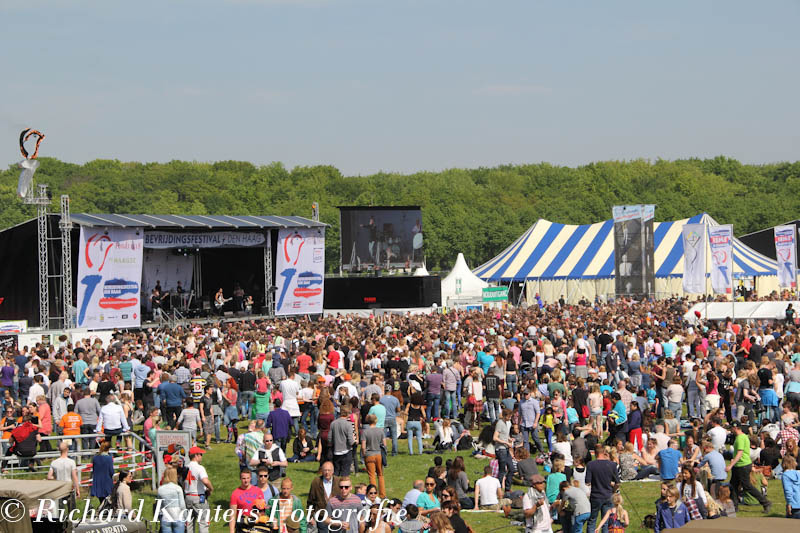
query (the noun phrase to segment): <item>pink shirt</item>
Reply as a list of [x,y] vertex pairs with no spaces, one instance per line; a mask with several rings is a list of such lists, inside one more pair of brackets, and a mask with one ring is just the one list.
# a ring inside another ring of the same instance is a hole
[[52,422],[52,417],[50,405],[45,402],[38,406],[39,429],[39,433],[43,435],[50,435],[53,429]]

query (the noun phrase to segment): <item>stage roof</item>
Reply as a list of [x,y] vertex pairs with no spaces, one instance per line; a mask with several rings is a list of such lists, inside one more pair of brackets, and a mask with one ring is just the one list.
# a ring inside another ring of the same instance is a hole
[[121,227],[139,227],[155,229],[225,229],[316,228],[326,227],[326,224],[302,217],[293,216],[213,215],[159,215],[127,214],[101,214],[73,213],[71,216],[73,223],[84,226]]

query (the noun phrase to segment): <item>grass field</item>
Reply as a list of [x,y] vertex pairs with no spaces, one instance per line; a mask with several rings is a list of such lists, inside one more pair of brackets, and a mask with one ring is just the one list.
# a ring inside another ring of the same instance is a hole
[[[203,463],[207,470],[215,489],[210,498],[212,510],[218,505],[227,510],[231,493],[238,485],[238,461],[232,444],[214,444],[204,456]],[[387,496],[401,499],[412,486],[414,480],[424,477],[433,462],[434,454],[408,456],[406,440],[400,440],[400,456],[389,457],[389,465],[385,470]],[[659,482],[627,482],[622,485],[625,507],[630,515],[631,525],[627,530],[633,533],[642,533],[646,530],[640,525],[644,516],[655,512],[654,502],[659,494]],[[510,525],[510,520],[503,517],[501,513],[478,513],[462,512],[464,519],[478,533],[500,530],[522,530],[525,528]],[[311,481],[317,473],[318,463],[306,463],[290,464],[286,474],[294,482],[295,492],[305,503]],[[485,460],[472,458],[468,452],[450,452],[441,454],[444,460],[460,455],[465,458],[466,472],[471,484],[482,475],[483,467],[489,463]],[[774,504],[771,516],[782,517],[785,504],[779,481],[771,480],[769,488],[769,497]],[[154,495],[148,488],[134,492],[134,498],[144,498],[145,515],[151,512]],[[745,516],[763,516],[761,507],[741,507],[739,514]],[[227,531],[227,524],[214,522],[210,528],[212,533]],[[368,475],[362,471],[353,477],[354,484],[368,482]],[[525,489],[516,484],[514,488]]]

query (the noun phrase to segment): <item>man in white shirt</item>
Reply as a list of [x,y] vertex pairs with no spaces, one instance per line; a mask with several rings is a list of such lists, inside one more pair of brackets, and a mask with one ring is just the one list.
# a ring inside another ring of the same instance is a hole
[[201,465],[202,455],[206,451],[196,446],[189,449],[189,458],[188,471],[184,486],[185,494],[185,503],[187,508],[193,511],[191,518],[197,519],[188,521],[186,529],[187,533],[194,533],[194,520],[198,525],[198,529],[199,533],[209,533],[209,508],[208,497],[213,490],[213,486],[208,477],[206,469]]
[[269,482],[277,481],[288,466],[288,462],[284,452],[280,446],[274,441],[274,437],[270,433],[264,435],[264,446],[258,449],[255,456],[251,461],[251,465],[255,460],[255,465],[267,467],[269,474]]
[[34,384],[30,387],[27,402],[29,404],[36,403],[36,399],[40,396],[44,396],[45,394],[44,387],[41,385],[44,381],[44,377],[40,374],[35,376],[34,377]]
[[548,500],[545,493],[545,479],[540,475],[536,474],[531,477],[531,487],[523,497],[522,501],[526,524],[526,533],[552,533],[552,520]]
[[113,445],[113,438],[125,432],[129,431],[129,426],[122,407],[120,404],[116,403],[116,398],[114,394],[108,394],[108,403],[101,408],[95,433],[104,433],[106,439]]
[[720,420],[715,417],[712,420],[712,428],[707,431],[708,436],[710,437],[713,449],[719,452],[723,452],[725,448],[726,442],[728,435],[728,431],[723,428],[720,424]]
[[491,467],[487,465],[484,469],[484,477],[476,481],[475,488],[475,510],[498,510],[503,509],[507,516],[510,511],[511,500],[503,497],[503,490],[499,480],[491,475]]
[[68,457],[69,445],[66,441],[61,441],[59,445],[60,457],[51,462],[47,477],[48,480],[71,481],[77,498],[81,495],[76,462]]

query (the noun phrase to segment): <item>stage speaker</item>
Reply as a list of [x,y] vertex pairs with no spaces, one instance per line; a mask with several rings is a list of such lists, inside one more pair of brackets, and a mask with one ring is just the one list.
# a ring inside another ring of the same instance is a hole
[[233,311],[225,311],[223,314],[223,316],[227,318],[232,317],[233,317],[234,314]]
[[431,307],[434,303],[441,306],[441,279],[437,276],[416,277],[408,276],[399,276],[395,277],[357,277],[325,278],[324,307],[328,309],[408,308],[423,307]]

